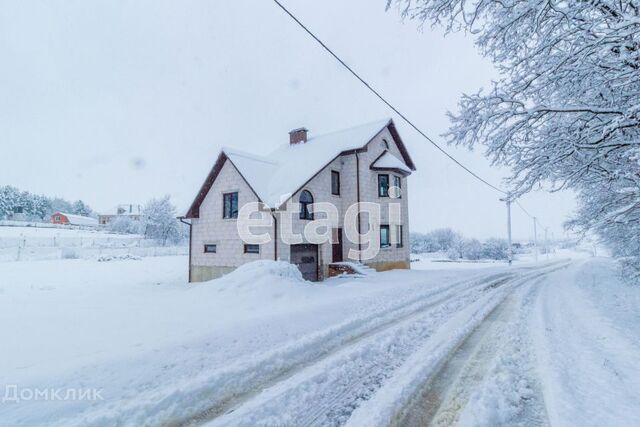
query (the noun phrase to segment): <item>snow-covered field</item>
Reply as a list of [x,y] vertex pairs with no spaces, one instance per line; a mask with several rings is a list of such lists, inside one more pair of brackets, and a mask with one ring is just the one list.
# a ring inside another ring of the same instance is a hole
[[83,258],[88,259],[94,259],[101,256],[119,256],[126,255],[141,256],[184,255],[189,251],[186,245],[162,247],[152,240],[146,239],[142,235],[112,233],[98,229],[85,229],[56,227],[8,226],[0,225],[0,262],[69,259]]
[[[356,425],[529,425],[633,426],[640,417],[640,319],[637,312],[640,290],[621,284],[609,258],[554,260],[515,266],[491,265],[481,269],[457,268],[385,272],[358,279],[332,279],[315,285],[301,280],[298,270],[286,263],[262,262],[249,264],[222,279],[194,285],[186,284],[186,256],[103,262],[76,260],[0,263],[0,382],[0,399],[0,425],[110,426],[115,425]],[[59,396],[79,397],[77,390],[98,390],[94,399],[63,399]]]
[[[504,266],[508,261],[487,259],[479,260],[450,260],[446,252],[434,252],[430,253],[411,254],[411,268],[418,270],[439,270],[462,269],[483,269],[483,268]],[[539,254],[538,259],[541,262],[567,258],[583,258],[591,255],[591,252],[586,248],[580,248],[576,249],[556,249],[553,253],[545,254]],[[524,266],[535,262],[536,257],[533,252],[515,254],[512,265],[517,266]]]

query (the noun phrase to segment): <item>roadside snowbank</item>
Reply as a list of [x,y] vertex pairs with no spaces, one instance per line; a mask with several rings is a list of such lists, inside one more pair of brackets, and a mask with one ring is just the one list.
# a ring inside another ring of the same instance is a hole
[[[294,354],[298,360],[322,352],[329,339],[339,342],[359,324],[364,325],[397,306],[403,306],[416,298],[416,292],[430,292],[478,274],[446,271],[428,273],[406,270],[381,273],[364,279],[336,279],[317,284],[303,281],[297,269],[286,263],[264,262],[249,264],[222,278],[204,283],[186,284],[187,256],[147,258],[135,262],[127,261],[98,262],[87,260],[67,260],[0,263],[0,342],[9,344],[0,353],[0,383],[34,388],[91,387],[102,389],[103,401],[31,401],[0,405],[0,420],[11,425],[74,425],[84,425],[88,419],[96,423],[142,425],[154,414],[159,415],[158,401],[179,416],[198,390],[208,390],[213,398],[225,390],[210,390],[206,387],[212,378],[219,378],[232,365],[250,367],[260,377],[276,366],[287,366]],[[270,358],[275,364],[260,364],[264,358]],[[118,418],[124,413],[132,417],[128,421]]]
[[[271,288],[275,287],[280,288],[305,282],[299,270],[296,266],[284,261],[258,260],[243,265],[221,278],[210,281],[208,285],[215,286],[219,292],[263,292],[267,287]],[[312,285],[311,281],[306,284]]]

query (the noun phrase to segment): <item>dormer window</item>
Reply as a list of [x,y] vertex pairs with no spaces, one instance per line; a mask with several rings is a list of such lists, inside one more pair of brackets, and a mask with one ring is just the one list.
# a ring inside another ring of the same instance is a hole
[[313,196],[309,191],[305,190],[300,194],[299,205],[300,203],[300,209],[299,218],[303,220],[313,220],[313,214],[311,210],[311,206],[313,203]]

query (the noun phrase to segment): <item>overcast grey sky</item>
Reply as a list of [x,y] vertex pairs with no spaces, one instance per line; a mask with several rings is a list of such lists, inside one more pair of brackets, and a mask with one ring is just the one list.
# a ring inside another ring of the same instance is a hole
[[[184,211],[197,191],[223,144],[262,154],[287,141],[289,129],[305,126],[313,133],[323,133],[392,116],[419,169],[410,178],[410,222],[415,232],[449,225],[469,235],[484,237],[505,234],[506,212],[496,193],[473,179],[429,145],[324,52],[269,0],[233,1],[77,1],[5,2],[0,10],[0,183],[39,193],[86,200],[96,211],[105,211],[120,203],[141,203],[154,196],[169,194]],[[470,38],[460,34],[444,37],[440,31],[418,31],[414,22],[402,22],[396,10],[385,11],[386,0],[314,1],[282,0],[294,13],[431,136],[438,138],[447,128],[446,110],[455,110],[460,94],[486,87],[496,75],[490,63],[479,56]],[[522,203],[557,235],[575,203],[571,194],[541,192],[524,197]],[[473,152],[449,147],[449,151],[492,183],[499,184],[506,172],[490,167],[480,148]],[[531,221],[516,209],[514,213],[514,235],[524,239],[531,235]]]

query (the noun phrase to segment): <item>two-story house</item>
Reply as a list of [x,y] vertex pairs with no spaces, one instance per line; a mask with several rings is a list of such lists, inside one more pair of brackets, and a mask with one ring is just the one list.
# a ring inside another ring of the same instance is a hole
[[[331,263],[360,262],[379,271],[397,268],[409,268],[408,177],[416,168],[391,118],[341,131],[310,137],[304,128],[290,131],[288,143],[266,156],[259,156],[224,147],[184,218],[191,219],[189,270],[189,281],[203,281],[218,277],[249,261],[264,259],[288,261],[298,266],[307,280],[320,280],[327,277]],[[243,206],[252,202],[261,206],[262,211],[270,215],[270,223],[254,230],[270,238],[264,244],[249,243],[241,238],[238,229],[238,216]],[[314,220],[314,203],[331,203],[339,215],[331,227],[331,240],[321,241],[307,238],[306,231]],[[380,215],[377,219],[359,212],[364,202],[380,206]],[[375,256],[362,259],[363,245],[377,244]],[[352,218],[355,206],[355,230],[347,233],[348,218]],[[367,233],[375,236],[374,242],[363,242],[362,237]],[[293,242],[284,235],[302,236]]]

